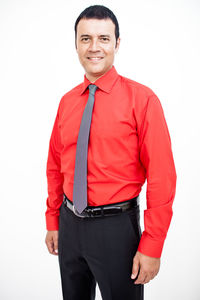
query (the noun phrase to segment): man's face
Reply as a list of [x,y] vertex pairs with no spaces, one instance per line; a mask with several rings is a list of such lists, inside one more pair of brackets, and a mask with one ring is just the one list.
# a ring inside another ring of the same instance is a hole
[[87,78],[92,82],[93,82],[100,77],[112,67],[114,60],[115,53],[118,51],[120,41],[119,37],[116,44],[115,30],[115,26],[111,19],[104,19],[100,20],[96,19],[81,19],[77,25],[77,29],[76,48],[80,62],[85,70]]

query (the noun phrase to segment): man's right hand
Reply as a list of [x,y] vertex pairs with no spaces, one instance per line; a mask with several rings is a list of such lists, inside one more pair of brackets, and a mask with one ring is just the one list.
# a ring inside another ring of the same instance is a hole
[[46,238],[45,237],[45,242],[47,246],[49,252],[54,255],[58,255],[58,231],[47,231]]

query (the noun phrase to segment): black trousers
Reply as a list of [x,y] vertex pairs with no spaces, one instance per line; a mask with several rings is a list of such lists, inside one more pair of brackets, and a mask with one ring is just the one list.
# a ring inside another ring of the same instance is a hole
[[144,285],[140,284],[134,284],[133,280],[130,278],[132,270],[133,258],[137,250],[141,235],[139,206],[128,211],[123,212],[117,215],[91,218],[81,218],[77,216],[68,208],[62,203],[60,208],[59,229],[58,249],[59,253],[58,257],[61,277],[62,291],[64,300],[94,300],[96,283],[98,284],[103,300],[143,300]]

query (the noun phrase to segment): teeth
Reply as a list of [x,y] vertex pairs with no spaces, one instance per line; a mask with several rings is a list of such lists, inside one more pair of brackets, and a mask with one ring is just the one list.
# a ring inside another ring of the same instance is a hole
[[90,60],[100,60],[102,58],[96,57],[89,57]]

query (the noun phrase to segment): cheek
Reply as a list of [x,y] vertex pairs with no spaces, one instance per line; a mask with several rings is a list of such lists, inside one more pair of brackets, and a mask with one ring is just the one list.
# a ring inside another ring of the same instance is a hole
[[112,47],[106,47],[108,48],[104,48],[105,53],[109,56],[114,56],[115,52],[115,49]]
[[84,53],[79,51],[78,54],[79,59],[81,63],[83,63],[87,61],[87,59],[84,55]]
[[85,52],[86,54],[86,49],[83,47],[79,47],[78,46],[77,51],[79,57],[84,57]]

